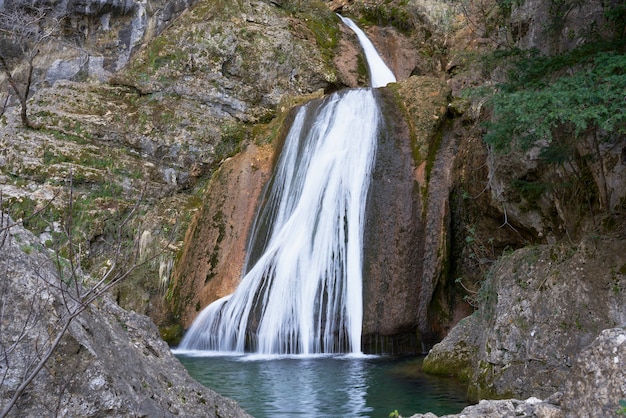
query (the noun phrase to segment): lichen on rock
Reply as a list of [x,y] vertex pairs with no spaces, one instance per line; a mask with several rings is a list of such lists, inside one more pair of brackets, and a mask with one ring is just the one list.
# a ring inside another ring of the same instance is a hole
[[[624,241],[592,239],[573,245],[558,244],[520,249],[504,258],[494,268],[488,283],[494,296],[483,300],[472,320],[463,323],[460,330],[452,332],[443,343],[434,348],[424,361],[432,371],[447,370],[447,365],[455,361],[473,364],[470,375],[469,398],[476,399],[510,396],[519,397],[531,396],[546,397],[562,389],[571,378],[572,368],[579,355],[606,327],[623,326],[626,321],[626,276],[618,271],[624,263]],[[472,358],[468,360],[467,351],[462,347],[471,347]]]

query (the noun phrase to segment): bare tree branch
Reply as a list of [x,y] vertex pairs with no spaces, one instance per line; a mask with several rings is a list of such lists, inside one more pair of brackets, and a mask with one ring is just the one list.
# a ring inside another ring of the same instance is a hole
[[[133,235],[131,253],[125,252],[124,238],[130,226],[131,220],[135,219],[142,200],[138,199],[133,207],[116,227],[115,236],[113,260],[108,269],[94,281],[85,281],[86,277],[81,270],[79,261],[80,253],[74,251],[76,245],[73,227],[74,205],[73,185],[70,177],[68,199],[66,206],[63,230],[67,241],[63,244],[70,248],[66,268],[58,252],[54,261],[56,271],[54,275],[37,272],[38,282],[42,291],[53,290],[61,304],[58,320],[45,340],[41,341],[37,337],[31,356],[24,360],[26,364],[19,384],[6,404],[1,407],[0,418],[6,417],[14,407],[26,389],[46,366],[61,343],[76,318],[113,287],[130,276],[136,270],[161,256],[173,241],[177,228],[173,228],[172,234],[167,243],[155,254],[139,263],[138,244],[139,233]],[[10,362],[10,354],[15,351],[18,345],[27,343],[26,337],[33,326],[43,320],[44,312],[50,308],[38,306],[40,295],[38,289],[32,296],[26,317],[12,345],[6,346],[0,338],[0,365],[4,370],[0,378],[0,383],[5,382],[12,366]],[[4,211],[0,211],[0,248],[12,238],[10,230],[18,224],[11,221]],[[5,311],[4,289],[0,289],[0,330],[1,332]],[[9,280],[0,280],[0,286],[8,286]],[[0,208],[2,205],[2,197],[0,193]]]
[[39,54],[40,48],[54,37],[58,32],[65,15],[44,3],[23,2],[18,1],[0,8],[0,68],[21,106],[20,116],[23,126],[32,129],[41,128],[28,117],[28,101],[33,83],[35,60]]

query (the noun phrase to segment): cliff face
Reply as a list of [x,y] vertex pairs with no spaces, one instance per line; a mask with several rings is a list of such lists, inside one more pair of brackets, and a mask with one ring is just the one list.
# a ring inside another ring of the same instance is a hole
[[[623,134],[615,133],[600,141],[600,147],[593,151],[593,139],[586,133],[577,135],[561,126],[564,135],[556,139],[568,144],[550,157],[545,154],[546,144],[538,143],[525,149],[511,148],[506,153],[474,141],[489,132],[471,122],[492,117],[484,112],[483,103],[475,100],[465,104],[462,117],[465,142],[459,148],[453,186],[453,241],[466,243],[453,249],[453,273],[463,285],[468,300],[478,311],[457,325],[444,340],[430,351],[424,363],[425,371],[456,375],[470,382],[470,398],[550,396],[559,391],[564,392],[562,401],[551,400],[563,409],[559,413],[587,416],[614,414],[626,391],[610,382],[625,380],[618,354],[608,380],[593,382],[597,375],[582,373],[580,369],[588,346],[600,335],[611,334],[604,328],[625,327],[623,252],[625,247],[623,222],[614,217],[624,212],[624,159],[619,155],[625,144]],[[601,37],[612,27],[605,19],[612,6],[589,1],[580,7],[568,2],[559,6],[527,1],[509,11],[506,38],[483,27],[484,42],[505,42],[525,48],[536,48],[547,54],[575,55],[589,39],[590,27]],[[490,80],[478,81],[474,73],[459,71],[453,62],[451,84],[453,91],[476,83],[484,85],[507,80],[507,72],[516,68],[509,62],[490,74]],[[575,400],[580,388],[595,384],[602,394],[598,399]],[[621,339],[617,336],[612,342],[616,354],[623,352]],[[568,166],[553,163],[559,156],[565,160],[575,155]],[[510,139],[522,133],[510,129]],[[544,115],[553,110],[546,105]],[[478,276],[478,286],[471,281]]]
[[[67,63],[69,58],[52,48],[35,65],[37,93],[30,99],[28,112],[42,130],[24,130],[19,121],[19,106],[8,106],[2,118],[0,162],[4,202],[17,219],[27,218],[34,208],[45,208],[41,215],[26,221],[26,225],[41,236],[42,243],[54,248],[70,193],[77,203],[74,208],[84,213],[73,222],[74,235],[84,241],[80,255],[84,267],[96,272],[108,263],[111,256],[112,228],[138,202],[143,215],[131,221],[126,241],[142,236],[139,250],[144,256],[159,255],[116,290],[116,298],[123,305],[148,314],[161,325],[178,321],[168,304],[173,294],[167,292],[172,270],[182,245],[187,224],[198,207],[207,181],[222,162],[253,141],[266,142],[272,135],[266,126],[275,116],[281,98],[337,88],[341,83],[355,83],[359,76],[356,61],[336,71],[333,62],[335,48],[343,54],[354,54],[356,46],[340,35],[338,18],[328,9],[317,3],[301,10],[298,19],[284,10],[263,2],[224,2],[208,1],[186,12],[184,18],[171,23],[162,35],[142,44],[142,48],[134,52],[135,59],[114,75],[106,76],[110,83],[60,80],[47,88],[38,75],[52,58]],[[127,15],[121,14],[117,23],[121,25]]]
[[[449,224],[448,195],[448,175],[452,162],[449,154],[455,143],[441,137],[441,128],[447,112],[449,89],[441,79],[426,77],[412,77],[379,92],[381,107],[385,116],[369,193],[364,243],[364,287],[363,296],[364,312],[363,327],[364,349],[369,352],[415,352],[424,340],[432,338],[434,323],[447,321],[430,314],[429,309],[436,287],[447,280],[444,271],[449,249],[447,240]],[[441,311],[454,308],[446,306]]]

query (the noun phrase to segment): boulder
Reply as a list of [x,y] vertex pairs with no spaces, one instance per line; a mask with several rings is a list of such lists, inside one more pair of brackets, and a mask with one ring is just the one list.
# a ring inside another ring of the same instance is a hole
[[[5,409],[16,391],[39,362],[46,359],[46,353],[52,348],[51,355],[20,396],[8,416],[140,416],[163,417],[175,416],[244,417],[248,416],[235,402],[223,397],[194,381],[160,338],[155,325],[145,316],[122,309],[105,294],[72,319],[67,316],[82,303],[71,297],[74,289],[86,290],[80,284],[70,290],[67,285],[74,285],[63,266],[69,265],[66,260],[56,259],[60,264],[52,263],[56,256],[42,246],[34,236],[5,216],[0,227],[2,254],[0,261],[0,301],[3,307],[0,313],[0,345],[3,349],[0,364],[0,409]],[[60,339],[55,347],[54,340],[58,335]]]
[[626,328],[622,327],[603,330],[593,343],[582,351],[576,359],[566,383],[562,403],[563,410],[570,416],[587,417],[619,417],[618,411],[626,412],[623,403],[626,399]]
[[[525,400],[512,399],[502,400],[481,400],[478,404],[469,406],[463,409],[459,414],[446,415],[439,418],[493,418],[510,417],[533,418],[563,418],[564,415],[558,404],[559,394],[544,401],[535,397],[531,397]],[[415,414],[410,418],[438,418],[435,414],[429,413],[424,414]]]
[[[475,297],[480,306],[474,317],[461,323],[460,330],[454,331],[430,352],[425,361],[428,370],[446,372],[455,361],[461,364],[471,364],[469,395],[471,399],[536,396],[543,398],[563,389],[573,372],[576,358],[605,329],[626,324],[626,256],[623,251],[625,243],[619,240],[601,239],[596,237],[572,245],[560,244],[524,248],[504,257],[492,270],[489,278]],[[612,358],[621,361],[616,351]]]
[[[532,396],[524,401],[515,399],[497,400],[482,400],[477,404],[466,407],[458,414],[446,415],[440,418],[462,417],[467,418],[498,418],[506,416],[548,418],[577,417],[614,417],[623,416],[624,404],[626,397],[626,369],[624,365],[626,361],[626,327],[604,329],[597,338],[578,355],[563,386],[563,392],[557,392],[542,401]],[[438,418],[433,413],[415,414],[410,418]],[[441,346],[436,346],[431,352],[435,357],[440,356],[443,350]],[[430,361],[440,362],[438,358]],[[464,328],[461,324],[456,328]]]

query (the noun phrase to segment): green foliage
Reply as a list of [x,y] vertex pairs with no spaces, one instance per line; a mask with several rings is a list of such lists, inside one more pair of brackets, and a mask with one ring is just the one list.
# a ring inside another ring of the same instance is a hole
[[365,7],[362,11],[361,25],[393,26],[400,31],[406,33],[410,32],[414,27],[413,19],[406,7],[409,1],[401,1],[397,7],[389,4],[379,4]]
[[617,412],[618,415],[621,415],[626,416],[626,399],[620,399],[619,404],[619,406],[616,412]]
[[515,6],[519,6],[524,3],[524,0],[498,0],[497,3],[502,14],[506,16],[510,16],[513,7]]
[[488,125],[490,129],[484,140],[500,151],[507,150],[513,145],[527,150],[539,143],[550,144],[563,128],[570,129],[577,138],[590,130],[601,130],[611,134],[626,134],[626,55],[613,51],[603,51],[591,54],[586,47],[584,50],[555,57],[542,57],[532,54],[518,61],[510,74],[509,81],[502,85],[491,101],[494,112],[494,121]]
[[0,209],[7,211],[12,216],[14,220],[21,220],[24,227],[30,230],[35,234],[39,234],[49,229],[54,219],[58,218],[59,214],[58,210],[52,205],[39,202],[28,197],[17,197],[15,198],[5,198],[0,201],[1,204]]
[[549,187],[546,183],[538,181],[528,181],[524,179],[514,179],[512,185],[519,193],[522,198],[524,198],[530,207],[526,208],[529,209],[535,208],[537,203],[541,196],[546,190]]
[[623,40],[626,36],[626,3],[622,2],[606,9],[605,16],[609,24],[610,28],[614,31],[615,36]]
[[216,146],[215,152],[218,160],[221,160],[232,156],[241,150],[241,144],[248,138],[249,130],[245,124],[239,123],[225,123],[221,128],[221,139]]
[[180,49],[175,47],[169,39],[163,36],[156,37],[149,45],[149,48],[147,52],[148,58],[148,64],[151,69],[155,70],[166,65],[170,62],[182,60],[185,58],[185,53]]

